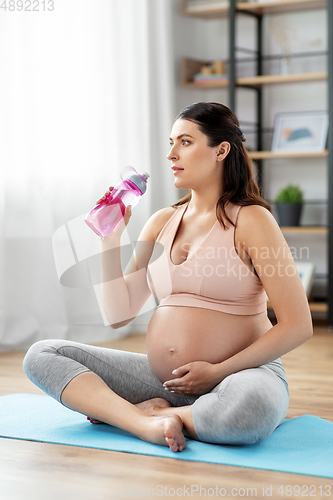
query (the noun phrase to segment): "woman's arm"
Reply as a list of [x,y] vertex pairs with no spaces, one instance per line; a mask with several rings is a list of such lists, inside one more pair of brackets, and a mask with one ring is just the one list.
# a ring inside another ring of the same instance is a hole
[[[126,210],[124,219],[118,228],[103,239],[101,239],[102,263],[102,300],[104,309],[108,322],[112,328],[118,328],[127,324],[137,316],[133,306],[133,298],[131,299],[129,288],[122,270],[121,261],[121,235],[127,224],[131,215],[130,210]],[[130,268],[127,272],[133,276],[127,278],[132,282],[134,277],[137,284],[137,288],[142,290],[141,296],[144,301],[148,299],[149,294],[149,290],[146,290],[147,285],[144,279],[144,269],[138,270],[136,277],[133,273],[137,270]]]
[[148,286],[146,276],[148,263],[151,257],[157,235],[175,209],[166,208],[155,213],[146,223],[141,233],[133,255],[123,274],[121,263],[121,257],[120,246],[121,235],[129,221],[131,214],[130,210],[127,209],[123,220],[117,228],[105,238],[101,240],[102,248],[102,298],[104,310],[108,321],[112,328],[118,328],[126,325],[136,317],[144,304],[150,296],[151,292]]

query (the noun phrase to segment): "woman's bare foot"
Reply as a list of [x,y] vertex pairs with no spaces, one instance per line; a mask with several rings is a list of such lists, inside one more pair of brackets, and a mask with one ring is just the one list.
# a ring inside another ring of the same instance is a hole
[[156,399],[148,400],[135,406],[145,405],[140,408],[147,413],[152,416],[165,417],[170,417],[175,416],[179,417],[182,423],[182,427],[184,435],[193,439],[198,440],[198,437],[195,431],[193,423],[192,413],[191,406],[177,407],[171,407],[167,401],[163,399],[159,398],[154,398]]
[[90,417],[86,417],[88,418],[86,419],[90,421],[90,423],[95,424],[103,424],[104,422],[94,419]]
[[[159,416],[145,419],[146,425],[145,425],[142,433],[138,436],[143,440],[151,443],[169,447],[171,451],[176,452],[182,451],[186,446],[186,440],[183,434],[183,424],[181,418],[177,414],[173,415]],[[100,424],[104,422],[87,417],[90,422],[96,424]]]
[[160,408],[170,408],[171,406],[169,402],[162,398],[152,398],[154,399],[147,400],[137,404],[135,406],[139,408],[146,413],[150,415],[157,415]]
[[149,420],[147,428],[144,433],[140,438],[151,443],[157,444],[169,447],[171,451],[176,452],[184,450],[186,446],[186,440],[182,432],[183,426],[181,419],[177,415],[169,416],[153,417]]

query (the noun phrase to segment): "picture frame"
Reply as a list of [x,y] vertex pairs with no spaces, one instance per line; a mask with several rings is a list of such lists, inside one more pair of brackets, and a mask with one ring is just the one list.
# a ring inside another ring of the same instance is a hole
[[328,115],[327,111],[311,111],[309,112],[297,112],[277,113],[275,116],[273,137],[271,150],[275,153],[311,153],[324,151],[327,143],[328,125]]

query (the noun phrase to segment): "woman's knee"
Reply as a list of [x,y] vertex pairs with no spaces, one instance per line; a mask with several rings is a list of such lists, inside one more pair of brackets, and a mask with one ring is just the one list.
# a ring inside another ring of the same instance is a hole
[[228,429],[231,435],[237,440],[238,444],[252,444],[260,440],[266,439],[274,430],[278,424],[280,411],[279,405],[279,401],[265,391],[249,390],[247,394],[241,394],[239,399],[228,416],[228,418],[224,420],[224,424]]
[[258,377],[243,377],[231,376],[229,381],[226,381],[224,388],[217,392],[208,394],[196,401],[193,406],[193,416],[195,427],[198,437],[204,441],[226,444],[252,444],[260,440],[267,438],[284,419],[288,405],[288,397],[287,392],[283,385],[279,386],[279,382],[271,384],[261,384]]
[[288,406],[288,394],[281,380],[273,379],[269,382],[263,380],[259,373],[257,377],[253,377],[253,380],[249,381],[247,387],[240,384],[239,391],[234,386],[234,394],[229,394],[229,399],[225,402],[230,404],[230,411],[225,414],[227,418],[223,419],[231,434],[239,439],[239,444],[251,444],[267,438],[282,421],[284,419]]
[[47,340],[38,341],[29,348],[23,360],[23,367],[25,374],[31,379],[35,379],[36,375],[40,370],[40,366],[46,362],[49,354],[56,354],[57,350],[56,344],[58,340],[51,340],[47,339]]
[[43,340],[31,346],[26,355],[23,362],[23,368],[28,378],[36,385],[49,395],[57,400],[61,403],[61,395],[63,390],[72,379],[85,371],[89,371],[89,369],[70,357],[64,355],[63,350],[74,346],[72,342],[56,339],[54,340]]

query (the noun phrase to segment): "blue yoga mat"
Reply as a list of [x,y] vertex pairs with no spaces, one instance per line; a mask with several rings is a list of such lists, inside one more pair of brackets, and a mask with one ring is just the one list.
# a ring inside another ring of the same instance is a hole
[[188,439],[186,449],[179,453],[173,453],[166,447],[146,443],[126,432],[105,424],[93,425],[82,415],[68,409],[47,396],[24,394],[14,394],[0,397],[0,436],[5,437],[125,452],[165,457],[174,459],[222,464],[333,478],[333,423],[314,416],[308,415],[284,421],[269,438],[252,445],[232,446],[208,444]]

